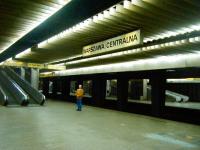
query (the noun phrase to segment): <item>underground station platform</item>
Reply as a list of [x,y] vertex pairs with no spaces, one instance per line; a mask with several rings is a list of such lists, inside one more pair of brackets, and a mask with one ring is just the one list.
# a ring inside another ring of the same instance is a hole
[[200,150],[200,19],[200,2],[195,0],[85,0],[4,0],[0,2],[0,139],[0,150],[157,150]]

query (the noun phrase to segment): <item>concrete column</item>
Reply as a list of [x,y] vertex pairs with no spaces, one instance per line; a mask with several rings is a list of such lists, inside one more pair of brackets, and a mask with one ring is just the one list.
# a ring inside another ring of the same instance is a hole
[[94,104],[95,105],[100,107],[104,105],[105,98],[106,94],[106,80],[104,79],[95,79],[93,80],[92,81],[92,97]]
[[128,79],[120,78],[118,78],[117,83],[117,97],[118,101],[117,99],[118,109],[121,110],[125,110],[127,106],[128,96]]
[[23,79],[25,80],[25,69],[22,67],[18,68],[12,68],[14,71],[16,73]]
[[150,80],[152,90],[151,91],[152,108],[152,114],[155,116],[159,116],[157,117],[161,116],[163,109],[165,105],[165,93],[166,79],[162,73],[157,73],[159,74],[154,75]]
[[25,68],[25,80],[31,84],[31,68]]
[[39,69],[31,68],[22,68],[20,69],[21,75],[21,77],[31,84],[32,87],[38,90],[39,86]]
[[25,80],[25,68],[21,67],[20,70],[20,74],[21,78]]
[[39,69],[31,68],[31,83],[32,87],[33,87],[38,90],[39,82]]

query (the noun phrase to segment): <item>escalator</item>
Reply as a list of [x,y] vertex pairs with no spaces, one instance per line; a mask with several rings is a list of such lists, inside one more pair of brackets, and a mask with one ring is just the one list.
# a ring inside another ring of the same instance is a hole
[[[180,101],[187,102],[189,99],[189,97],[185,95],[175,92],[167,90],[165,91],[165,95],[172,98],[173,100],[174,98],[176,102],[182,102]],[[149,86],[146,87],[148,88],[146,89],[151,90],[151,87]]]
[[25,106],[29,105],[30,106],[34,106],[43,105],[45,101],[45,96],[31,86],[28,82],[24,80],[10,68],[6,67],[2,68],[0,68],[0,101],[1,105],[8,106],[15,106],[20,105]]
[[3,70],[19,85],[28,95],[29,97],[29,105],[32,104],[36,104],[43,105],[45,101],[45,96],[37,90],[30,85],[27,81],[23,79],[16,73],[10,68],[9,67],[5,67]]
[[29,98],[27,94],[22,90],[18,84],[14,81],[1,69],[0,70],[0,93],[1,97],[0,97],[2,106],[3,105],[14,106],[19,105],[26,106],[28,104],[28,100]]
[[167,90],[166,90],[165,94],[170,97],[174,98],[176,101],[177,102],[182,102],[180,101],[187,102],[189,99],[189,97],[185,95],[175,92],[174,92]]

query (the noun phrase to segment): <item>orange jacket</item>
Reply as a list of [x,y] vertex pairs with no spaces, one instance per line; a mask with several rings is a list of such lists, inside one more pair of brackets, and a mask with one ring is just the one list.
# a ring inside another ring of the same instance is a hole
[[82,98],[84,94],[84,90],[82,89],[77,89],[76,93],[76,97]]

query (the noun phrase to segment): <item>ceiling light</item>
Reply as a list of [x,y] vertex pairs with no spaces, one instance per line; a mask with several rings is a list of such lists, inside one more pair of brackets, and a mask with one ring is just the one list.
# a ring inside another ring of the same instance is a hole
[[98,16],[93,16],[93,21],[96,22],[98,21]]
[[46,40],[38,44],[38,48],[40,48],[44,47],[48,44],[48,40]]
[[138,5],[142,2],[139,0],[131,0],[131,3],[135,5]]
[[181,41],[175,41],[176,46],[177,45],[180,45],[181,43]]
[[159,45],[155,45],[155,49],[157,49],[161,47]]
[[30,53],[31,53],[31,49],[30,48],[16,55],[15,58],[20,58]]
[[0,65],[3,65],[4,64],[4,60],[3,62],[0,62]]
[[54,42],[55,41],[59,39],[58,35],[56,35],[48,39],[48,43]]
[[64,63],[58,63],[60,64],[56,64],[54,65],[60,66],[64,66],[66,64]]
[[[164,56],[154,58],[150,58],[142,60],[138,60],[125,62],[113,64],[109,64],[96,66],[93,66],[81,68],[71,69],[64,71],[57,71],[54,73],[58,76],[62,75],[68,75],[84,74],[90,74],[97,73],[112,72],[131,71],[134,69],[135,70],[143,70],[147,69],[147,70],[156,68],[158,67],[163,68],[170,70],[170,68],[179,67],[186,67],[196,65],[195,62],[189,62],[195,57],[197,60],[200,56],[200,53],[199,55],[193,54],[190,55],[186,54],[180,54],[182,55]],[[186,63],[188,62],[192,63],[190,64]]]
[[113,7],[112,6],[109,10],[109,12],[111,15],[115,15],[116,13],[116,9]]
[[195,37],[194,40],[196,41],[200,41],[200,37]]
[[151,46],[149,46],[148,45],[147,50],[150,50],[151,48]]
[[192,28],[192,29],[197,31],[200,30],[200,24],[195,24],[197,25],[191,25],[190,28]]
[[99,20],[103,20],[104,19],[104,15],[101,13],[99,13],[98,16],[97,16]]
[[159,46],[164,47],[165,47],[165,44],[162,44]]
[[195,39],[193,38],[189,38],[189,42],[190,42],[194,43],[195,41]]
[[33,21],[32,22],[30,26],[29,24],[28,28],[26,24],[26,26],[24,25],[22,25],[21,29],[25,31],[20,31],[20,32],[16,34],[18,34],[17,38],[12,39],[12,42],[7,45],[8,44],[4,45],[4,51],[10,47],[20,39],[28,33],[30,32],[39,25],[43,22],[48,18],[54,14],[64,6],[72,0],[58,0],[56,1],[60,4],[58,5],[53,7],[49,7],[49,11],[48,9],[45,9],[46,13],[45,14],[41,14],[38,18],[37,20]]
[[174,46],[174,43],[173,42],[169,42],[169,46]]
[[106,18],[110,17],[110,14],[108,10],[105,10],[103,13],[104,17]]
[[9,58],[5,61],[12,61],[12,56],[11,58]]
[[182,44],[186,43],[186,40],[181,40],[181,43],[184,43]]
[[145,47],[142,47],[143,52],[145,49]]
[[166,48],[168,45],[169,47],[169,43],[165,43]]

